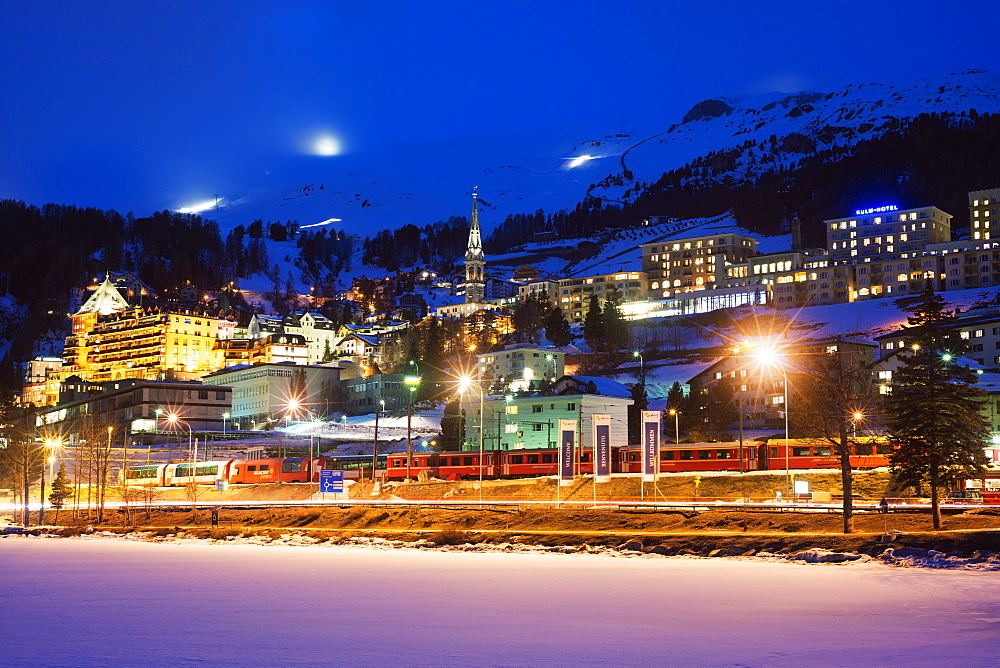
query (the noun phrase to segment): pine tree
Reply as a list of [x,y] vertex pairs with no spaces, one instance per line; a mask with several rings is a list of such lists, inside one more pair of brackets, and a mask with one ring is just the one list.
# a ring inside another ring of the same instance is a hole
[[930,489],[934,529],[941,529],[939,489],[947,485],[951,476],[979,474],[986,464],[985,449],[990,434],[988,421],[980,414],[984,393],[976,387],[977,375],[954,361],[961,351],[960,340],[948,326],[955,321],[954,313],[946,310],[945,301],[928,286],[916,301],[910,305],[907,331],[913,334],[911,350],[899,353],[904,365],[893,374],[891,392],[885,403],[887,425],[894,451],[890,459],[901,483],[916,486],[926,482]]
[[631,344],[631,332],[622,312],[619,307],[621,296],[616,289],[609,297],[604,307],[602,315],[602,324],[604,332],[605,350],[612,352],[619,352],[628,349]]
[[572,335],[570,326],[561,307],[555,304],[549,311],[545,323],[546,338],[554,345],[558,347],[563,347],[569,345],[572,341]]
[[598,352],[603,351],[605,336],[605,332],[603,320],[603,315],[599,298],[595,295],[591,295],[588,305],[588,309],[584,319],[583,330],[584,339],[593,352]]

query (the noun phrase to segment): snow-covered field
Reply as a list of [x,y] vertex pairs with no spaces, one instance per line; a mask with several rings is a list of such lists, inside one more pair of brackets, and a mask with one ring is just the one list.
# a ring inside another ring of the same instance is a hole
[[504,554],[358,548],[207,544],[196,541],[157,543],[111,539],[14,539],[0,540],[0,565],[6,576],[0,591],[4,636],[1,663],[12,666],[184,665],[241,666],[397,665],[416,666],[651,665],[696,666],[994,666],[1000,649],[1000,579],[993,573],[893,569],[869,563],[797,564],[719,559],[651,558],[616,559],[592,554]]

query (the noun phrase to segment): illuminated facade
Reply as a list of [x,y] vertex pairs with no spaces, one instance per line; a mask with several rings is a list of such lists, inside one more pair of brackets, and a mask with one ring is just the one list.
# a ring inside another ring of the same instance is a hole
[[641,245],[642,270],[648,276],[648,295],[650,299],[673,298],[685,293],[709,289],[722,285],[727,275],[727,269],[730,265],[746,263],[756,252],[757,240],[751,237],[732,232],[722,234],[662,241]]
[[565,353],[558,349],[537,347],[526,344],[513,344],[499,350],[477,355],[477,380],[488,383],[498,379],[507,378],[514,380],[539,380],[543,379],[554,380],[564,375]]
[[969,192],[970,226],[970,234],[972,243],[975,248],[992,248],[1000,246],[1000,187],[986,190],[975,191]]
[[923,253],[928,245],[951,241],[951,215],[933,206],[905,209],[900,209],[892,204],[878,207],[857,210],[853,216],[824,221],[827,234],[827,246],[832,264],[861,263],[892,259],[907,259]]
[[559,280],[558,295],[550,293],[551,301],[560,305],[567,319],[571,322],[582,322],[585,318],[591,296],[597,296],[603,308],[606,301],[617,293],[621,304],[644,301],[647,291],[647,276],[645,272],[632,271],[590,276],[576,277]]

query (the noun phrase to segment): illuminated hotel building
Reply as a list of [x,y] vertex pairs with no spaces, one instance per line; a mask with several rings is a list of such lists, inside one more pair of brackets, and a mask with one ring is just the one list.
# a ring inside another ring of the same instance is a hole
[[672,240],[665,240],[641,245],[642,269],[648,276],[648,295],[650,299],[659,299],[677,297],[683,294],[707,289],[723,285],[729,265],[746,263],[749,258],[755,255],[757,242],[754,238],[730,232],[722,234]]
[[572,322],[583,322],[588,309],[590,297],[596,295],[602,305],[617,292],[622,304],[636,302],[643,300],[647,291],[647,280],[645,272],[630,271],[610,274],[562,279],[558,282],[558,299],[551,299],[562,308],[568,320]]
[[904,259],[924,253],[928,245],[951,241],[951,215],[933,206],[901,210],[892,205],[856,210],[853,216],[824,221],[827,233],[827,246],[832,264],[852,264],[900,258]]
[[991,248],[1000,246],[1000,187],[986,190],[974,191],[969,193],[970,222],[970,234],[972,245],[976,248]]

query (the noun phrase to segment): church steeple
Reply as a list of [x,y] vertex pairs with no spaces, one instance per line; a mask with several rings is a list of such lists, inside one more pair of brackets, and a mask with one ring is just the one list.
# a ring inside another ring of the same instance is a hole
[[485,262],[478,217],[477,200],[477,186],[474,185],[472,197],[472,210],[467,252],[465,256],[466,279],[465,288],[466,303],[482,303],[485,298],[485,282],[484,278]]

